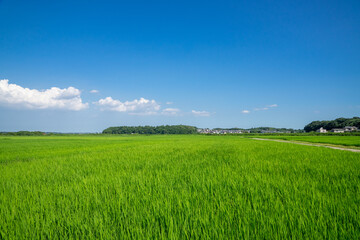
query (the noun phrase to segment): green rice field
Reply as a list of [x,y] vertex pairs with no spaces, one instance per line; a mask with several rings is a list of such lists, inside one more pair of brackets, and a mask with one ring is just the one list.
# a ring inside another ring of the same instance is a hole
[[329,144],[336,145],[351,146],[360,147],[360,136],[338,136],[334,135],[326,136],[290,136],[292,135],[284,136],[261,136],[261,135],[257,137],[273,139],[279,139],[291,141],[298,141],[316,143]]
[[[4,137],[0,138],[0,239],[360,239],[360,153],[278,142],[253,140],[236,136],[168,135],[144,136],[83,136]],[[354,140],[340,136],[332,140],[343,143]]]

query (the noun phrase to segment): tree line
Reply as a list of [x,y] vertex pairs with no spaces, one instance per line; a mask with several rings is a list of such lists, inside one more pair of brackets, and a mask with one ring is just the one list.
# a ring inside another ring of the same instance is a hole
[[197,133],[197,128],[192,126],[180,125],[163,125],[161,126],[126,126],[110,127],[102,131],[103,134],[193,134]]
[[321,128],[322,127],[327,130],[330,130],[336,128],[343,128],[347,126],[354,126],[358,128],[360,128],[360,118],[358,117],[355,117],[351,118],[338,118],[334,120],[326,121],[314,121],[308,124],[304,127],[304,130],[307,132],[315,131]]
[[16,132],[0,132],[0,135],[7,136],[41,136],[46,134],[46,133],[39,131],[20,131]]

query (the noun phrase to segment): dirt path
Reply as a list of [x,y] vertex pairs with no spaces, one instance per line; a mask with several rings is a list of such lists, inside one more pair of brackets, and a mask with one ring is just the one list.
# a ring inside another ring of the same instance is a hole
[[354,149],[342,147],[334,146],[325,145],[321,144],[309,143],[295,141],[291,141],[276,139],[271,139],[255,138],[251,138],[251,139],[267,141],[283,142],[287,143],[291,143],[295,144],[311,146],[322,147],[334,149],[347,151],[356,152],[360,152],[360,149]]

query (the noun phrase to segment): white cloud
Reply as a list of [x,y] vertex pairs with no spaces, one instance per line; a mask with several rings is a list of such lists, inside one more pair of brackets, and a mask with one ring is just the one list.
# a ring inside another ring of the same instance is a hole
[[260,108],[254,108],[254,111],[262,111],[269,110],[269,108],[274,108],[279,106],[277,104],[273,104],[266,107]]
[[[274,108],[279,106],[276,104],[271,104],[273,105],[269,105],[266,107],[258,108],[254,108],[253,111],[265,111],[271,109],[269,108]],[[243,110],[242,113],[244,114],[248,114],[251,112],[248,110]]]
[[173,102],[166,102],[167,105],[169,105],[173,104]]
[[191,111],[193,115],[197,116],[208,117],[211,115],[209,112],[205,111],[199,111],[193,110]]
[[99,91],[94,89],[95,90],[91,90],[90,93],[99,93]]
[[161,113],[164,115],[175,116],[179,114],[180,113],[180,109],[174,108],[165,108],[167,109],[163,109]]
[[105,99],[101,99],[94,103],[100,106],[101,110],[114,111],[122,112],[126,112],[133,115],[152,115],[157,113],[160,109],[160,105],[154,100],[149,100],[142,98],[138,100],[136,99],[132,101],[128,101],[122,102],[118,100],[112,99],[112,97],[106,97]]
[[62,89],[55,87],[41,91],[34,89],[24,88],[18,85],[14,84],[9,84],[9,82],[6,78],[0,81],[0,104],[11,107],[25,108],[30,109],[61,109],[74,110],[76,111],[88,108],[88,103],[82,103],[81,94],[80,90],[73,87]]
[[266,107],[264,108],[255,108],[254,111],[261,111],[270,109]]

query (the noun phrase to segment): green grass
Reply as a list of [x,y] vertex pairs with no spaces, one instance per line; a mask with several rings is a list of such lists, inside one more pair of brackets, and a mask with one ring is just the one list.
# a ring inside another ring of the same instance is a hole
[[316,147],[248,139],[235,136],[191,136],[115,136],[27,137],[10,137],[0,138],[0,239],[125,239],[129,238],[144,239],[292,239],[360,239],[360,154]]
[[331,144],[338,145],[349,146],[353,146],[360,147],[360,136],[265,136],[260,135],[256,137],[258,137],[262,138],[279,139],[293,141],[299,141],[317,143]]

